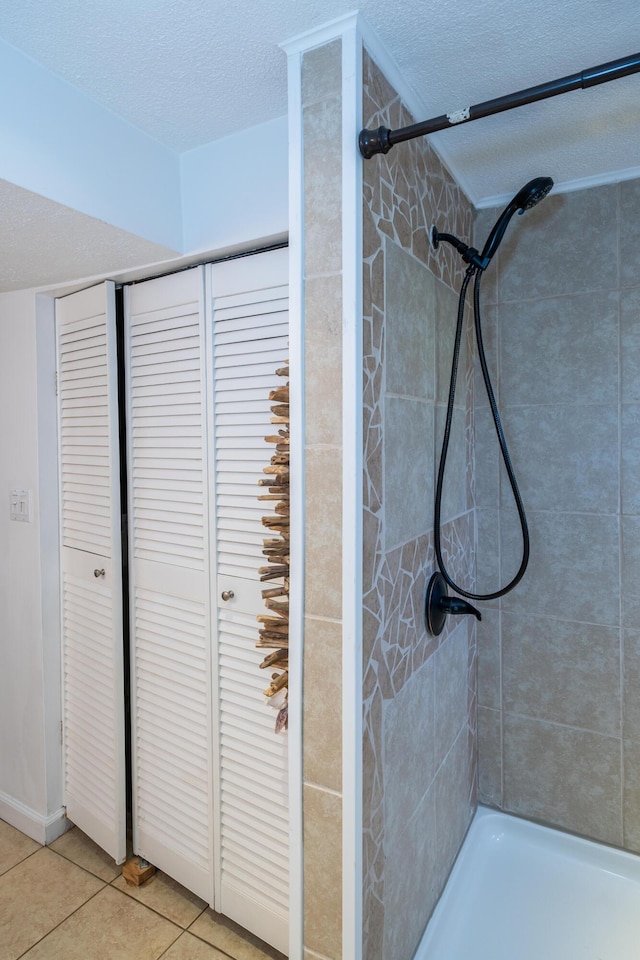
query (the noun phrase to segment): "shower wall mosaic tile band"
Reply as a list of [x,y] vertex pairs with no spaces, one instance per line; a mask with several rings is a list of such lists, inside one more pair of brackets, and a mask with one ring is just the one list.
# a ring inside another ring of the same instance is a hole
[[[411,960],[464,837],[476,804],[476,687],[475,621],[451,617],[441,637],[429,637],[423,624],[425,586],[435,567],[433,540],[434,479],[444,415],[457,305],[455,290],[463,273],[449,250],[433,254],[427,237],[432,222],[467,237],[473,227],[471,206],[426,141],[413,141],[364,164],[363,246],[364,354],[364,620],[363,627],[364,713],[363,771],[364,787],[364,960]],[[453,577],[468,588],[473,587],[474,547],[473,408],[469,342],[463,354],[443,515],[443,552]],[[397,94],[365,51],[364,62],[364,126],[396,128],[413,122]]]

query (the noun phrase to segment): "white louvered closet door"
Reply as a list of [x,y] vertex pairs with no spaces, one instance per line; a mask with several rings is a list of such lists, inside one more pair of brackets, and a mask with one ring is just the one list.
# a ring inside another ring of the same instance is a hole
[[124,861],[126,852],[126,776],[125,771],[120,508],[119,437],[117,406],[117,358],[113,283],[105,283],[56,300],[58,372],[59,448],[61,501],[64,779],[64,800],[68,817],[118,862]]
[[[275,711],[266,705],[262,692],[271,676],[258,668],[263,654],[254,647],[259,636],[256,615],[265,611],[258,571],[266,562],[261,552],[263,538],[269,536],[260,519],[269,509],[258,500],[258,481],[273,452],[264,437],[272,432],[269,391],[282,384],[275,372],[288,358],[288,251],[283,249],[211,265],[213,348],[214,467],[218,701],[217,720],[218,776],[216,780],[216,908],[283,952],[288,954],[288,902],[289,896],[287,735],[274,733]],[[232,590],[233,598],[224,602],[221,594]]]
[[208,535],[204,320],[204,271],[199,267],[125,288],[125,317],[127,369],[132,758],[134,850],[208,902],[213,903],[211,672],[211,637],[209,607],[209,540]]

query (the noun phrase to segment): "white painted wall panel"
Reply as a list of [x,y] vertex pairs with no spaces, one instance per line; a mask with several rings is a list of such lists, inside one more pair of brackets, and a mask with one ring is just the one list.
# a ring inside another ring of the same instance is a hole
[[[183,249],[185,253],[243,248],[286,236],[289,230],[288,211],[288,144],[287,117],[281,117],[180,154],[184,240]],[[255,150],[255,143],[260,143],[260,151]]]

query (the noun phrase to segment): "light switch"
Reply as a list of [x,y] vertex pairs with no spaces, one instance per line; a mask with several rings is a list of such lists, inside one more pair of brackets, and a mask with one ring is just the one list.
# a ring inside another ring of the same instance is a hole
[[32,522],[32,490],[12,488],[10,492],[10,519],[15,521]]

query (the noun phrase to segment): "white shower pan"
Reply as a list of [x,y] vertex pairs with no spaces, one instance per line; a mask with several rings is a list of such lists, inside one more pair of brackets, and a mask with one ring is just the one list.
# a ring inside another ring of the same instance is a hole
[[479,808],[443,894],[413,960],[640,960],[640,857],[483,808]]

